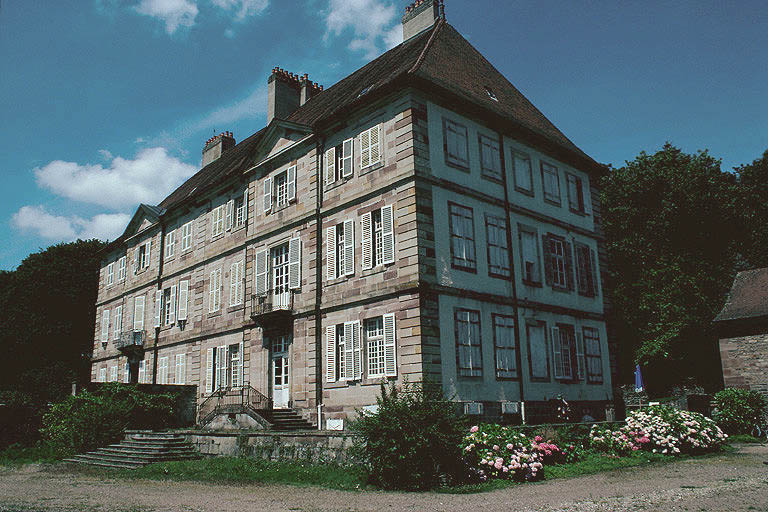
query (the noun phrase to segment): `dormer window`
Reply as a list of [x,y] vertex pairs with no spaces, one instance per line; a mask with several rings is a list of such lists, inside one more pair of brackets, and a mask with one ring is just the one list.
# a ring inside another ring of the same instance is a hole
[[358,96],[359,97],[365,95],[370,89],[370,87],[366,87],[362,89]]
[[484,88],[490,99],[497,102],[499,101],[497,97],[493,91],[489,87],[485,86]]

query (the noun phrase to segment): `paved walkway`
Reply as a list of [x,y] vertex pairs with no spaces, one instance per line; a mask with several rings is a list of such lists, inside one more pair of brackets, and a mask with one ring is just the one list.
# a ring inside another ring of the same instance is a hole
[[349,492],[268,484],[262,485],[220,485],[187,482],[129,481],[62,471],[57,467],[26,466],[20,469],[0,469],[0,512],[55,511],[156,512],[335,511],[490,511],[664,511],[768,511],[768,467],[762,463],[768,459],[768,446],[744,445],[737,452],[699,459],[691,459],[654,467],[619,470],[590,476],[515,486],[494,492],[465,495],[451,495],[431,493]]

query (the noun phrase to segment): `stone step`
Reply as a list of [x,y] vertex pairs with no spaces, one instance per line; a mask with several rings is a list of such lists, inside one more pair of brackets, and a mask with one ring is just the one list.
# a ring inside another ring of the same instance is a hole
[[200,456],[193,450],[168,452],[162,453],[156,453],[141,451],[122,450],[111,448],[104,448],[92,452],[88,452],[89,455],[94,455],[125,458],[134,458],[138,460],[170,460],[176,458],[195,458]]
[[156,433],[147,431],[127,431],[124,441],[67,459],[71,462],[104,467],[134,468],[158,462],[199,459],[200,455],[194,449],[191,444],[186,441],[184,437],[174,434],[160,432]]
[[107,453],[116,453],[121,454],[123,453],[152,456],[161,456],[177,454],[181,455],[192,454],[196,454],[195,450],[191,447],[187,447],[164,451],[138,449],[133,447],[129,447],[118,445],[112,445],[98,450]]
[[138,462],[119,460],[112,460],[108,458],[103,458],[86,454],[81,454],[66,460],[70,462],[81,463],[92,465],[128,468],[132,469],[140,467],[147,464],[142,462]]

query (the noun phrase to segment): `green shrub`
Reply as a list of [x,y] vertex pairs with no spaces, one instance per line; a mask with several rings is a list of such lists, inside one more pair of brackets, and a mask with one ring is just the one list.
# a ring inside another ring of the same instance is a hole
[[459,446],[464,435],[464,421],[457,413],[455,403],[446,399],[438,385],[428,383],[406,384],[399,390],[393,383],[388,389],[382,384],[377,413],[361,412],[359,419],[352,423],[352,430],[360,435],[359,455],[365,463],[370,482],[382,488],[412,490],[433,488],[445,484],[451,484],[461,481],[466,472]]
[[41,432],[47,443],[57,455],[62,456],[87,451],[114,442],[120,438],[124,429],[162,429],[172,425],[177,396],[172,393],[151,395],[139,391],[136,386],[114,383],[102,385],[96,392],[83,392],[53,405],[48,413],[44,414]]
[[761,423],[766,405],[766,399],[757,391],[733,388],[728,388],[717,393],[714,398],[716,409],[713,417],[726,433],[745,434],[750,433],[754,425]]

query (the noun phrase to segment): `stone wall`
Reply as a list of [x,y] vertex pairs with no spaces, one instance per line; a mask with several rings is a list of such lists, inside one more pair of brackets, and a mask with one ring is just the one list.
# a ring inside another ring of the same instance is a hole
[[719,343],[724,383],[725,387],[751,389],[761,393],[768,398],[768,334],[759,334],[755,335],[732,338],[722,338]]
[[180,433],[202,454],[208,456],[242,456],[273,460],[292,461],[306,461],[314,463],[326,463],[333,462],[341,464],[354,462],[351,450],[354,443],[354,435],[334,432],[319,431],[315,432],[283,433],[250,432],[246,433],[188,431]]

